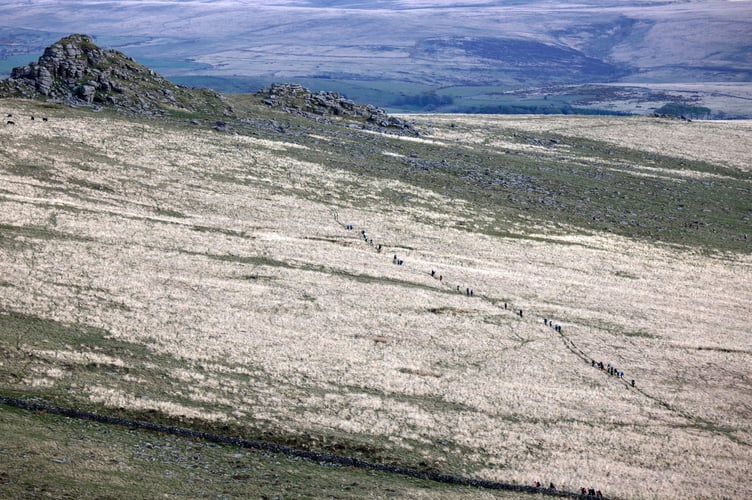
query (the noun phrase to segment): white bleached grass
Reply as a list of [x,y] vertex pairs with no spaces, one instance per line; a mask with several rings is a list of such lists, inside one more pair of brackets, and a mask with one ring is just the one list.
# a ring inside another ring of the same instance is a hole
[[[539,478],[573,490],[590,483],[616,496],[713,496],[717,490],[744,497],[752,459],[751,386],[745,370],[752,347],[748,331],[752,262],[748,255],[712,257],[601,234],[553,233],[546,227],[510,221],[509,231],[542,239],[493,237],[454,227],[461,222],[472,229],[471,207],[397,181],[359,179],[357,185],[344,173],[288,155],[291,145],[197,130],[172,129],[106,118],[72,117],[2,129],[0,150],[7,165],[33,162],[40,170],[20,172],[1,168],[0,224],[33,229],[0,246],[3,283],[0,300],[4,308],[70,324],[84,324],[104,329],[114,338],[141,344],[185,363],[171,375],[182,384],[180,389],[143,388],[151,397],[133,393],[132,380],[108,380],[79,389],[93,401],[214,421],[273,422],[276,429],[300,436],[310,432],[349,434],[390,449],[425,454],[431,462],[453,464],[450,472],[528,484]],[[563,325],[565,335],[589,356],[622,368],[644,393],[632,390],[574,355],[560,336],[542,323],[545,316]],[[461,120],[478,140],[493,135],[493,127],[548,128],[565,126],[546,118]],[[51,361],[122,366],[122,360],[95,352],[39,351],[35,355]],[[409,193],[415,202],[409,206],[389,206],[376,194],[384,190]],[[38,374],[28,383],[49,386],[63,382],[64,374],[54,370]],[[385,248],[380,255],[358,236],[361,228]],[[110,188],[98,191],[69,181],[81,178]],[[595,117],[582,128],[585,136],[603,128]],[[356,224],[351,232],[336,223],[333,208],[342,222]],[[446,278],[442,283],[428,275],[432,269]],[[392,264],[394,253],[405,260],[403,267]],[[473,287],[474,298],[455,290]],[[438,142],[455,131],[436,133]],[[717,151],[703,159],[731,154]]]

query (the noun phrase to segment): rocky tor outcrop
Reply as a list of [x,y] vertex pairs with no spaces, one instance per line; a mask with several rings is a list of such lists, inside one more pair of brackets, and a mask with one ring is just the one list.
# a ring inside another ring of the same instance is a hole
[[168,110],[182,109],[192,111],[209,107],[215,112],[226,113],[220,94],[210,91],[200,91],[197,100],[197,91],[177,85],[118,51],[102,49],[96,45],[91,37],[81,34],[75,34],[64,38],[47,48],[37,62],[13,69],[10,78],[0,83],[0,96],[32,98],[43,97],[70,105],[93,105],[112,106],[139,114],[160,114]]
[[[204,115],[208,122],[214,122],[214,129],[221,132],[230,132],[237,126],[255,125],[260,128],[284,132],[276,123],[255,124],[253,117],[243,117],[228,103],[230,99],[212,90],[190,88],[177,85],[118,51],[99,48],[90,36],[75,34],[63,38],[46,49],[38,61],[13,69],[10,78],[0,81],[0,97],[39,98],[72,106],[86,106],[103,107],[140,115],[162,115],[177,111]],[[296,84],[277,84],[257,93],[267,105],[320,122],[335,123],[349,127],[379,130],[405,135],[417,135],[417,131],[406,121],[389,115],[383,110],[371,105],[357,104],[335,92],[312,92]],[[201,124],[195,115],[190,123]]]

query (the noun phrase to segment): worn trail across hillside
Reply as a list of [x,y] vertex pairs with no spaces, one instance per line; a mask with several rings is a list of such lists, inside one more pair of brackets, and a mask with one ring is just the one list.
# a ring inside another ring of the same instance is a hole
[[[618,371],[613,374],[607,372],[602,363],[599,370],[629,390],[635,391],[656,404],[673,412],[700,427],[725,435],[725,433],[717,429],[718,425],[699,418],[670,404],[663,398],[651,394],[643,389],[632,379],[630,384],[622,369],[620,376]],[[512,313],[528,320],[522,309],[517,309],[513,302],[504,302],[502,307],[498,298],[494,298],[481,294],[473,294],[473,288],[453,283],[452,277],[443,275],[432,270],[429,274],[435,279],[439,281],[439,287],[450,292],[464,293],[469,299],[476,299],[488,302],[495,307],[499,307],[505,312]],[[578,325],[570,325],[564,328],[552,319],[534,317],[533,321],[537,322],[541,321],[560,337],[565,347],[575,356],[586,364],[597,367],[594,357],[580,347],[564,331]],[[352,224],[343,224],[336,209],[332,209],[335,221],[340,228],[350,231],[359,229],[362,237],[357,239],[376,249],[377,253],[382,254],[382,246],[377,239],[369,238],[369,234],[366,229]],[[404,262],[395,255],[394,262],[402,266]],[[411,266],[407,263],[404,269],[409,270]]]

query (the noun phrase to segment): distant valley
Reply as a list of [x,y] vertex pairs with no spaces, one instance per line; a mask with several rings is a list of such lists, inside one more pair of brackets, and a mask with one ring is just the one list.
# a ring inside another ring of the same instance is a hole
[[462,3],[385,0],[380,2],[336,1],[222,2],[163,2],[159,3],[80,1],[58,3],[37,1],[4,3],[0,8],[0,77],[8,77],[12,68],[37,59],[45,47],[69,33],[88,33],[101,47],[116,48],[177,83],[232,93],[251,92],[276,82],[296,82],[314,90],[335,90],[355,100],[402,112],[517,113],[611,113],[652,114],[668,104],[695,116],[715,119],[752,117],[752,4],[745,2],[620,1],[561,3],[536,0],[509,2],[495,1]]
[[[43,49],[36,63],[19,65],[0,84],[0,389],[0,498],[316,497],[359,498],[527,498],[548,496],[609,499],[752,497],[747,466],[752,460],[749,306],[752,299],[752,120],[676,120],[668,117],[400,114],[329,91],[311,91],[298,84],[275,84],[260,92],[225,93],[176,85],[125,51],[103,48],[88,35],[72,34]],[[501,49],[490,42],[462,50],[498,54]],[[704,108],[705,100],[661,104]],[[588,72],[600,63],[578,58]],[[540,88],[541,102],[554,100]]]

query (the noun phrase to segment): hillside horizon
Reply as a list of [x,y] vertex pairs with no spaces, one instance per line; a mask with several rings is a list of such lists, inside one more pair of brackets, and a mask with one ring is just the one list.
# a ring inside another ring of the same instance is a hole
[[747,50],[752,10],[749,2],[648,2],[630,1],[555,3],[532,0],[515,2],[472,2],[459,6],[442,2],[387,1],[375,3],[357,2],[193,2],[161,2],[158,7],[129,2],[9,2],[0,7],[0,15],[6,20],[0,52],[5,57],[4,72],[35,59],[43,48],[67,33],[89,32],[101,46],[121,50],[179,84],[212,88],[222,92],[249,92],[279,82],[297,82],[314,90],[336,90],[355,100],[372,103],[390,110],[448,112],[570,112],[571,108],[648,114],[668,103],[708,107],[715,118],[752,117],[752,61]]

